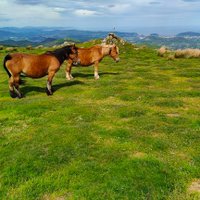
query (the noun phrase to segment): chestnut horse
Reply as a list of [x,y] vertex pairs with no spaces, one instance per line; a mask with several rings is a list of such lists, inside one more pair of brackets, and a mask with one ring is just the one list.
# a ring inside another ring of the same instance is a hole
[[52,86],[52,80],[55,74],[59,69],[62,64],[65,60],[68,60],[73,63],[74,62],[78,62],[77,49],[78,48],[74,45],[70,45],[59,49],[57,49],[53,51],[49,51],[43,54],[38,55],[21,53],[15,53],[6,55],[4,59],[4,67],[9,77],[9,84],[10,96],[13,98],[22,98],[23,96],[19,89],[20,74],[22,73],[26,75],[25,76],[33,78],[40,78],[45,76],[48,75],[46,92],[48,96],[53,94],[51,84]]
[[[105,56],[109,56],[115,60],[117,63],[120,59],[119,58],[119,48],[115,45],[107,45],[101,44],[103,45],[98,45],[88,48],[78,48],[78,56],[80,63],[80,65],[85,66],[95,65],[94,66],[94,77],[95,79],[99,79],[98,68],[98,66],[100,62]],[[73,77],[71,74],[71,70],[73,63],[72,61],[69,61],[66,68],[66,79],[70,80],[74,78]]]

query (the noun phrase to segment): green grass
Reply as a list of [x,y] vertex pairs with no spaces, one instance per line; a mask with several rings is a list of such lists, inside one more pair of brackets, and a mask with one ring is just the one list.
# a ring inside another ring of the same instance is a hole
[[[163,58],[158,57],[156,51],[150,48],[135,50],[130,44],[120,47],[121,62],[115,63],[109,58],[105,58],[100,65],[100,80],[93,80],[93,67],[85,68],[73,68],[72,73],[75,78],[72,82],[65,79],[65,63],[53,79],[54,96],[45,95],[46,78],[34,80],[29,78],[25,78],[26,83],[20,87],[26,97],[22,99],[11,99],[8,92],[8,78],[3,68],[0,68],[0,131],[0,199],[4,200],[61,199],[144,199],[160,199],[177,200],[200,199],[199,193],[191,193],[187,190],[193,181],[200,178],[200,90],[199,59],[180,59],[169,61]],[[0,50],[0,62],[7,53]],[[39,53],[43,50],[34,50],[30,52]],[[90,43],[85,43],[84,46],[90,46]],[[18,51],[28,51],[23,48]]]

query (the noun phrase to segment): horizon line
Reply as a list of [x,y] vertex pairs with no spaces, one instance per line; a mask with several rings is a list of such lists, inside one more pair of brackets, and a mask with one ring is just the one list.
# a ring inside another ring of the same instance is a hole
[[115,32],[128,33],[147,34],[152,34],[169,35],[176,35],[180,33],[189,32],[191,32],[200,33],[200,26],[178,26],[180,27],[174,26],[152,26],[146,27],[148,26],[141,27],[143,26],[137,27],[129,28],[129,31],[127,27],[121,28],[123,27],[115,28],[114,30],[108,29],[110,30],[106,29],[100,30],[96,28],[83,28],[79,27],[55,26],[36,26],[32,25],[34,26],[0,26],[0,29],[5,28],[16,28],[21,29],[30,28],[41,29],[39,28],[56,29],[72,30],[81,31],[100,32]]

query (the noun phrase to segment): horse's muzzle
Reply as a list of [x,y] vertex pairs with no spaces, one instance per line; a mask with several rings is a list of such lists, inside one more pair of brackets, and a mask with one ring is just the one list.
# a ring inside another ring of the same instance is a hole
[[116,58],[115,61],[118,62],[120,61],[120,58]]

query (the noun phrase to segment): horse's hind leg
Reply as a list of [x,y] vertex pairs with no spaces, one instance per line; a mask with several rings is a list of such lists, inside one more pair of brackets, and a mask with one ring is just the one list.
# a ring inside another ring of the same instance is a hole
[[20,79],[19,75],[18,75],[14,77],[14,89],[16,93],[18,98],[22,98],[23,96],[19,89]]
[[16,98],[18,96],[15,92],[14,87],[14,78],[11,76],[9,80],[9,87],[10,95],[12,98]]
[[55,74],[55,72],[50,72],[48,75],[47,86],[46,91],[47,95],[53,95],[52,88],[52,80]]

